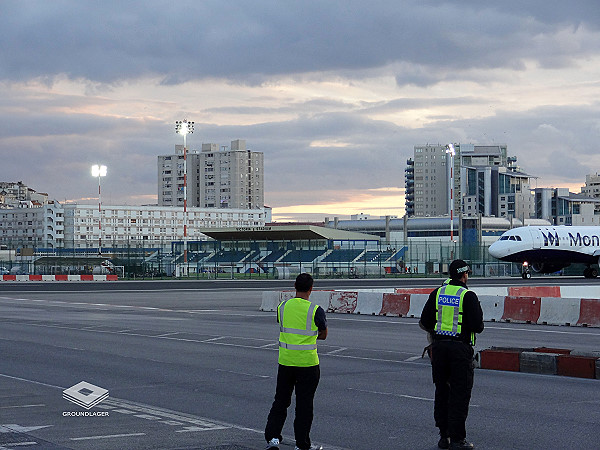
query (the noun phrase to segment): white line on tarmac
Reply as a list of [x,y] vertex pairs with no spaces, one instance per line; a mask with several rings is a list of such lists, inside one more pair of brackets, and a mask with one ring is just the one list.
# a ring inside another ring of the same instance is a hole
[[127,434],[118,434],[110,435],[92,436],[71,438],[69,439],[73,441],[92,440],[102,439],[113,438],[119,438],[123,437],[142,436],[147,434],[145,433],[129,433]]
[[411,357],[404,360],[404,362],[411,362],[422,358],[421,356],[417,355],[412,357]]
[[44,404],[32,404],[30,405],[23,405],[5,406],[0,406],[0,409],[4,409],[21,408],[43,407],[47,406]]
[[[401,394],[390,392],[383,392],[377,391],[365,390],[354,388],[347,388],[348,390],[366,393],[381,395],[391,396],[404,398],[425,401],[434,402],[434,399],[415,396],[405,394]],[[473,407],[477,408],[481,406],[470,403],[469,407]]]
[[341,347],[341,348],[324,353],[324,354],[331,355],[341,352],[348,349],[346,348],[348,347]]
[[359,389],[353,388],[346,388],[349,389],[347,390],[360,392],[373,394],[390,396],[399,397],[418,400],[429,401],[433,403],[434,399],[408,395],[404,394],[400,394],[391,392],[385,392],[366,390]]
[[239,372],[226,370],[220,369],[216,369],[216,371],[221,372],[239,375],[243,375],[248,376],[262,378],[270,378],[270,376],[253,374],[243,372]]

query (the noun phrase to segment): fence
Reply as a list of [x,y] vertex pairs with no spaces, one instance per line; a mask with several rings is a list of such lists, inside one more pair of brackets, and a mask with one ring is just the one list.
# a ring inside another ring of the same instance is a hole
[[8,250],[0,252],[0,274],[77,274],[81,275],[115,273],[124,278],[163,278],[174,277],[198,279],[245,278],[290,278],[303,271],[309,272],[318,278],[372,278],[395,277],[443,277],[451,260],[459,258],[470,262],[475,276],[516,276],[520,274],[520,265],[500,262],[488,256],[488,245],[463,245],[446,241],[420,241],[410,239],[404,242],[381,243],[377,241],[341,241],[313,240],[291,241],[208,241],[188,242],[187,263],[181,242],[174,242],[167,246],[147,248],[132,247],[116,248],[103,248],[100,256],[97,248],[77,249],[26,249]]

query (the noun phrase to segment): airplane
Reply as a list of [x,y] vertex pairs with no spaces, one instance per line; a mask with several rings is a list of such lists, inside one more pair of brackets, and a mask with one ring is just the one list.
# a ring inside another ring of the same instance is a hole
[[531,272],[544,273],[553,273],[562,269],[573,263],[581,263],[586,265],[583,274],[585,278],[597,278],[599,269],[591,266],[600,264],[600,226],[549,226],[545,227],[533,226],[525,226],[509,230],[502,234],[500,238],[489,247],[489,254],[493,257],[503,261],[523,263],[522,279],[531,279]]

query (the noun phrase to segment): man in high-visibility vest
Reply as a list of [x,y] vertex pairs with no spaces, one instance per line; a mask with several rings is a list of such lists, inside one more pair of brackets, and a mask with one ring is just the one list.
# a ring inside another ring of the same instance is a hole
[[325,311],[319,306],[309,301],[313,286],[313,279],[310,274],[302,273],[295,280],[296,297],[279,303],[277,311],[277,320],[280,324],[279,345],[279,362],[275,398],[268,416],[265,434],[268,449],[278,449],[282,439],[281,433],[287,416],[287,409],[291,403],[292,391],[296,390],[296,413],[294,423],[294,431],[296,443],[295,450],[308,450],[318,448],[311,445],[309,436],[313,418],[313,401],[320,377],[320,368],[316,341],[326,339],[328,331]]
[[438,447],[444,449],[471,449],[475,446],[466,440],[466,430],[465,426],[473,384],[474,368],[473,358],[476,333],[481,333],[484,328],[482,309],[476,294],[468,289],[466,284],[471,271],[469,266],[464,260],[455,260],[449,266],[450,282],[432,291],[422,311],[420,322],[421,327],[430,333],[433,339],[431,360],[433,381],[435,385],[434,419],[440,433]]

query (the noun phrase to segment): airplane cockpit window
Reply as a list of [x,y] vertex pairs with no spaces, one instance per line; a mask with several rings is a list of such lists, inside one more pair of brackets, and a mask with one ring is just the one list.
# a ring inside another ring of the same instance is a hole
[[514,236],[510,236],[509,239],[513,241],[516,241],[516,237]]
[[522,241],[521,237],[517,235],[516,238],[517,241]]
[[509,236],[503,236],[498,240],[505,241],[503,240],[508,240],[509,238]]

